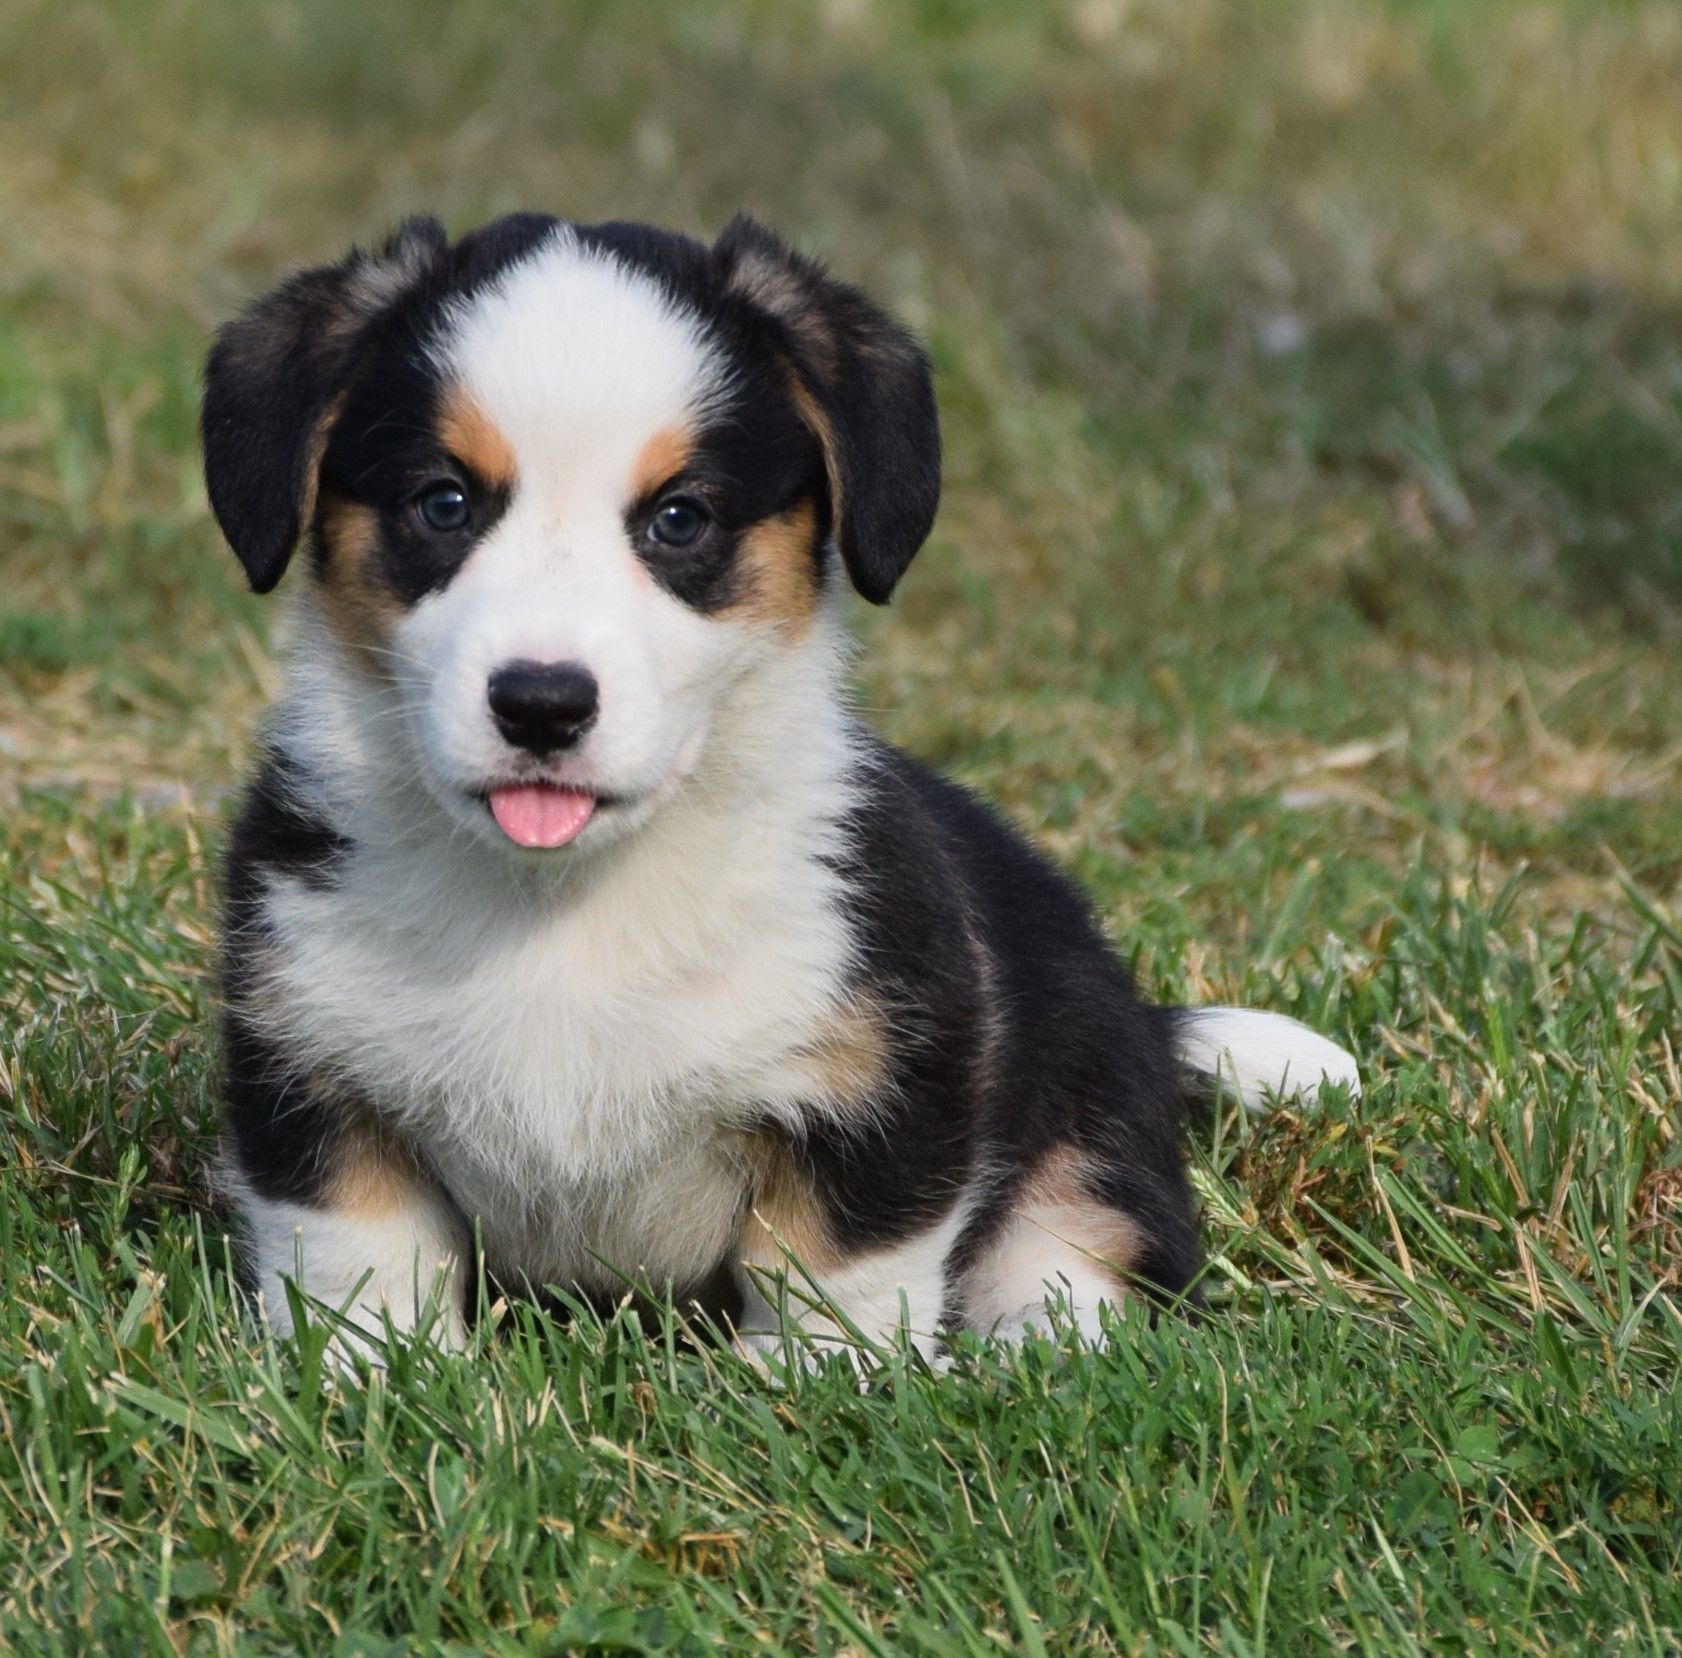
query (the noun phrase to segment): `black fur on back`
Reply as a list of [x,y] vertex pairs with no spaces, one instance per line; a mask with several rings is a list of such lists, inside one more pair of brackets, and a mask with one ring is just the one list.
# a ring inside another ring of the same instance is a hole
[[957,1269],[997,1228],[1025,1178],[1059,1145],[1076,1148],[1093,1171],[1099,1197],[1136,1222],[1145,1242],[1138,1275],[1160,1295],[1182,1296],[1197,1276],[1202,1254],[1179,1140],[1185,1104],[1172,1042],[1172,1012],[1141,1000],[1078,887],[978,797],[884,742],[870,741],[862,796],[850,819],[846,873],[855,899],[851,919],[863,946],[862,985],[888,1010],[894,1029],[895,1075],[875,1115],[856,1129],[816,1128],[802,1146],[839,1236],[859,1249],[909,1235],[926,1226],[973,1176],[982,1173],[984,1193],[959,1240],[952,1265]]

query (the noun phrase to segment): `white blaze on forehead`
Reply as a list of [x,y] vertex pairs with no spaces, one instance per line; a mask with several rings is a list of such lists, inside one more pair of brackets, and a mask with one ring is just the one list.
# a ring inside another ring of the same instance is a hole
[[431,353],[445,374],[470,394],[514,447],[521,488],[539,487],[545,493],[623,486],[643,445],[655,431],[696,420],[723,389],[724,366],[695,316],[681,308],[652,277],[579,240],[565,228],[484,291],[459,304]]

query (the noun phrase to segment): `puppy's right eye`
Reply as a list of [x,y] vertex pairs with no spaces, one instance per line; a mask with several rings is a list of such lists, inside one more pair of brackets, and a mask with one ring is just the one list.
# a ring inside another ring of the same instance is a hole
[[471,505],[463,489],[452,481],[439,481],[426,486],[414,497],[413,504],[416,513],[426,527],[438,533],[456,533],[466,528],[471,517]]

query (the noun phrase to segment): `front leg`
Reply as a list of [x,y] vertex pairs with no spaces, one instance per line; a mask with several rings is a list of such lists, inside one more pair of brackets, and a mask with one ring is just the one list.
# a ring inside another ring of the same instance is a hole
[[857,1350],[856,1331],[870,1342],[892,1347],[902,1336],[927,1359],[933,1359],[939,1344],[948,1297],[947,1261],[962,1223],[962,1206],[954,1201],[944,1214],[911,1218],[890,1237],[872,1237],[849,1219],[847,1186],[833,1179],[845,1162],[811,1155],[813,1148],[766,1141],[737,1254],[737,1274],[744,1302],[738,1332],[744,1346],[759,1354],[781,1354],[786,1335],[811,1344],[816,1351]]
[[348,1320],[333,1349],[342,1359],[357,1349],[377,1358],[384,1320],[411,1331],[437,1306],[432,1327],[443,1341],[459,1346],[464,1334],[462,1264],[469,1259],[470,1232],[465,1220],[412,1153],[354,1093],[311,1068],[288,1024],[283,947],[272,914],[277,895],[294,901],[329,885],[349,846],[332,826],[305,806],[311,790],[297,767],[273,750],[264,760],[233,833],[229,850],[222,977],[226,1152],[223,1169],[242,1219],[261,1312],[273,1330],[290,1334],[294,1323],[287,1281]]
[[427,1322],[438,1340],[455,1347],[463,1341],[463,1264],[471,1258],[468,1223],[413,1155],[367,1108],[340,1089],[290,1071],[279,1053],[236,1014],[226,1024],[228,1138],[226,1168],[245,1230],[259,1307],[270,1328],[285,1335],[294,1329],[288,1282],[347,1321],[334,1346],[341,1359],[357,1351],[377,1359],[385,1320],[404,1332]]
[[288,1282],[346,1321],[335,1336],[335,1350],[342,1359],[358,1351],[377,1360],[386,1320],[398,1331],[411,1331],[424,1322],[442,1344],[458,1348],[464,1339],[462,1267],[470,1247],[466,1224],[449,1200],[404,1158],[369,1144],[350,1152],[313,1202],[263,1195],[248,1179],[239,1181],[238,1204],[247,1227],[259,1307],[270,1328],[284,1335],[294,1329]]

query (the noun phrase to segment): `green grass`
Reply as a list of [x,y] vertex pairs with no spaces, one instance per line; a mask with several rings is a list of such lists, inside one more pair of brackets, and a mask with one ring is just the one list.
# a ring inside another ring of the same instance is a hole
[[[16,0],[0,23],[0,1101],[0,1646],[27,1650],[916,1652],[1675,1651],[1682,1647],[1682,106],[1682,23],[1673,5],[1424,0],[1090,0],[1006,6],[968,0],[334,6]],[[1197,1326],[1122,1318],[1107,1351],[966,1349],[938,1380],[892,1355],[865,1389],[839,1366],[775,1389],[731,1356],[630,1327],[509,1307],[467,1356],[399,1350],[383,1377],[328,1386],[319,1336],[270,1352],[241,1321],[209,1169],[216,1115],[208,982],[221,806],[274,673],[270,609],[241,594],[196,479],[194,383],[206,329],[275,273],[430,206],[459,226],[516,204],[714,229],[745,204],[886,297],[932,340],[946,415],[950,478],[940,526],[891,614],[865,617],[861,691],[884,730],[987,790],[1090,886],[1153,991],[1292,1010],[1358,1047],[1369,1092],[1314,1117],[1209,1115],[1194,1137],[1213,1260],[1210,1315]]]

